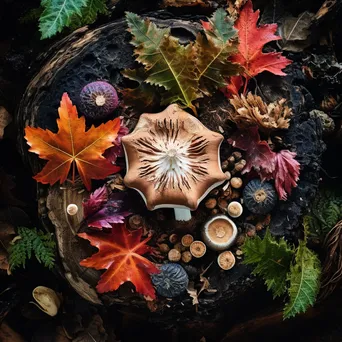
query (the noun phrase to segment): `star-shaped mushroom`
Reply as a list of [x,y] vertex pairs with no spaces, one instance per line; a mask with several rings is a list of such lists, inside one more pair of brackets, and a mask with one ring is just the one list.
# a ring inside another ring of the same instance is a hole
[[[195,210],[202,199],[214,188],[226,181],[226,176],[221,169],[219,151],[223,136],[208,129],[195,117],[180,109],[177,105],[173,104],[160,113],[154,114],[142,114],[133,132],[123,137],[122,141],[126,157],[127,172],[124,181],[127,186],[136,189],[142,196],[149,210],[166,207],[173,208],[182,208],[188,210]],[[191,219],[190,212],[186,219]]]

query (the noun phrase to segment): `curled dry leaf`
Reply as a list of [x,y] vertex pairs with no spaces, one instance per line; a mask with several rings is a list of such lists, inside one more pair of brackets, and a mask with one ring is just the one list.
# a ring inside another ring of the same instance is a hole
[[289,123],[292,112],[290,108],[286,104],[285,106],[286,99],[281,99],[277,101],[267,104],[258,96],[254,95],[250,92],[245,98],[244,94],[240,96],[234,95],[230,102],[236,110],[229,113],[229,119],[235,123],[241,130],[256,125],[260,130],[269,135],[273,130],[282,129],[286,129],[289,127]]
[[38,154],[40,158],[48,160],[42,171],[35,176],[34,179],[44,184],[48,184],[52,185],[58,181],[62,184],[67,178],[71,167],[72,167],[72,181],[74,182],[76,174],[75,166],[86,188],[90,191],[91,185],[91,179],[102,179],[111,174],[120,171],[119,167],[113,165],[102,155],[106,149],[110,148],[115,140],[120,127],[120,119],[118,118],[109,121],[97,127],[92,126],[86,131],[85,117],[78,117],[76,106],[73,105],[67,93],[64,93],[60,104],[59,113],[59,118],[57,119],[58,133],[53,133],[47,129],[35,128],[29,126],[25,128],[25,138],[30,147],[29,151]]
[[11,123],[12,119],[11,115],[8,112],[3,106],[0,106],[0,140],[2,139],[4,134],[4,130],[9,123]]
[[310,45],[310,28],[314,14],[306,11],[302,13],[297,17],[290,16],[285,18],[282,24],[279,28],[279,33],[282,38],[282,40],[279,45],[281,46],[282,50],[288,51],[299,52],[303,50]]

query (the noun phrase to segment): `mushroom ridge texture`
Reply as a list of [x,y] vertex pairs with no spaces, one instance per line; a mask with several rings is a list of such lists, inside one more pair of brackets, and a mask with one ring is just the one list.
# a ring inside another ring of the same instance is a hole
[[150,210],[163,207],[172,207],[196,209],[200,201],[215,187],[221,184],[226,180],[226,176],[221,169],[219,154],[220,145],[223,139],[223,135],[209,130],[195,117],[180,109],[177,105],[173,104],[160,113],[154,114],[142,114],[133,132],[122,138],[124,148],[126,156],[127,171],[124,181],[126,185],[139,191]]

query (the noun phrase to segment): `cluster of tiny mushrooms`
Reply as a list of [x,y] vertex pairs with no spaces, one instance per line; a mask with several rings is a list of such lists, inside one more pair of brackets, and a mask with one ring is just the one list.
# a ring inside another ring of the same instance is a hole
[[[142,114],[134,130],[122,138],[122,143],[125,155],[127,171],[124,180],[125,185],[138,191],[150,211],[161,208],[173,208],[176,221],[191,221],[191,210],[196,210],[200,202],[215,188],[221,185],[229,179],[234,188],[239,188],[243,185],[241,179],[237,177],[232,178],[222,171],[220,157],[220,146],[223,140],[223,135],[208,129],[198,119],[179,108],[176,104],[172,104],[163,111],[156,114]],[[235,258],[233,253],[227,250],[235,242],[238,230],[235,224],[226,214],[212,216],[202,227],[202,240],[195,241],[192,235],[188,234],[182,237],[183,254],[179,249],[173,248],[168,251],[168,259],[172,262],[182,261],[186,263],[190,261],[192,257],[200,259],[206,252],[206,248],[220,252],[217,260],[220,267],[224,270],[229,270],[235,265]],[[236,201],[231,201],[227,208],[227,212],[231,218],[238,218],[243,212],[242,205]],[[76,215],[78,211],[77,205],[69,204],[66,211],[70,215]]]

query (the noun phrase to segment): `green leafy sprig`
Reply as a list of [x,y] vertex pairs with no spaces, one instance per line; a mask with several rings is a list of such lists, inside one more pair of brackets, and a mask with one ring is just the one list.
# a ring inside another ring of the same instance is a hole
[[54,265],[55,257],[55,243],[52,239],[50,234],[45,234],[41,231],[39,231],[35,228],[31,229],[24,227],[18,227],[18,236],[14,238],[13,242],[9,249],[9,264],[12,271],[17,268],[21,267],[25,268],[26,261],[31,258],[33,253],[35,255],[36,259],[46,267],[52,269]]

